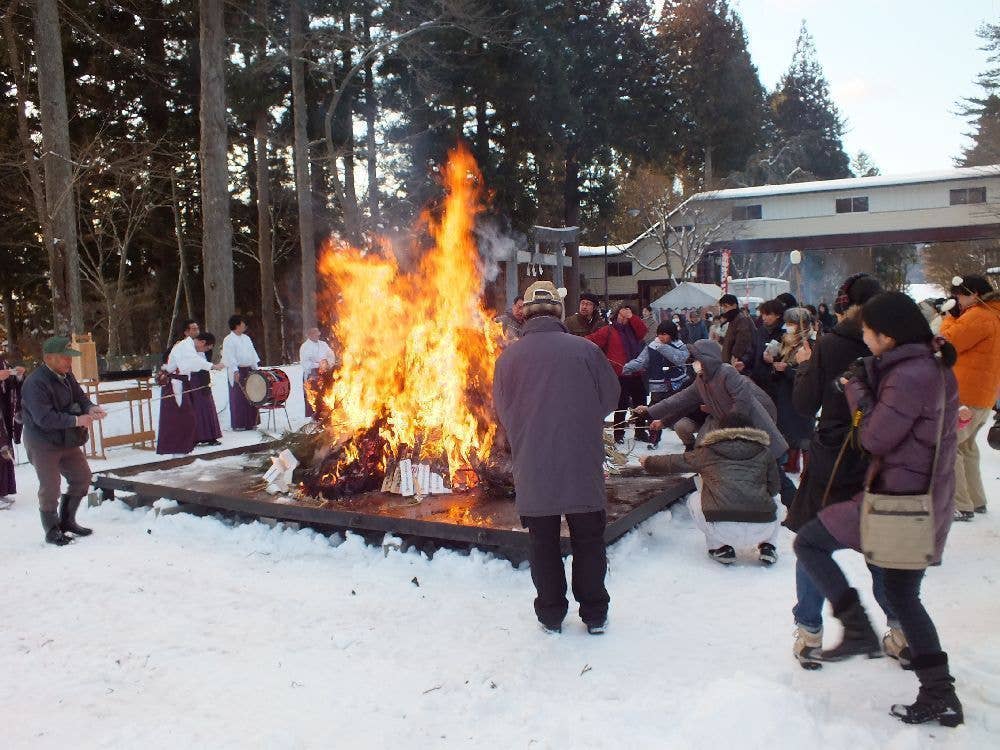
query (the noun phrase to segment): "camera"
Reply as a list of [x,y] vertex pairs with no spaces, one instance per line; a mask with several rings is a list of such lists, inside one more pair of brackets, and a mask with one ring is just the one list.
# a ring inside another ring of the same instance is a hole
[[840,375],[834,379],[834,386],[838,392],[844,393],[844,386],[841,381],[842,379],[847,380],[858,379],[864,381],[867,379],[867,372],[865,366],[865,358],[859,357]]

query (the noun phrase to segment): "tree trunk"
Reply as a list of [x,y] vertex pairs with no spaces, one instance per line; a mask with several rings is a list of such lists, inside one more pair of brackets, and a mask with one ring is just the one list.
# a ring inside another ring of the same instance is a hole
[[[178,255],[178,281],[174,309],[166,335],[165,340],[169,346],[173,343],[170,339],[175,328],[179,308],[178,301],[182,286],[186,300],[186,312],[189,319],[193,318],[191,296],[188,279],[188,274],[184,249],[184,239],[181,212],[177,194],[175,177],[171,173],[170,180],[172,207],[173,211],[175,235]],[[206,326],[205,331],[211,330]]]
[[74,179],[68,120],[62,49],[57,0],[37,0],[33,3],[40,118],[41,122],[46,210],[51,226],[53,238],[49,253],[56,330],[64,332],[70,329],[82,334],[84,325],[73,183]]
[[[377,177],[377,149],[375,131],[377,104],[374,87],[373,64],[369,59],[365,66],[365,88],[366,146],[369,213],[373,229],[378,230],[381,221],[379,191]],[[365,49],[371,49],[371,3],[367,0],[363,4],[363,39]]]
[[225,96],[225,67],[226,53],[223,0],[200,0],[200,45],[201,67],[200,118],[200,147],[203,236],[202,244],[205,294],[205,324],[209,330],[220,332],[227,329],[227,322],[235,307],[232,236],[228,182],[228,147]]
[[301,253],[301,296],[302,300],[301,323],[303,333],[316,324],[316,251],[309,160],[309,145],[307,131],[307,105],[305,97],[305,75],[303,58],[304,44],[304,30],[307,26],[299,0],[290,0],[290,43],[294,133],[294,156]]
[[275,331],[273,298],[274,278],[274,270],[267,144],[268,146],[268,115],[265,109],[257,113],[255,128],[258,240],[258,254],[260,270],[261,313],[265,358],[266,364],[273,364],[277,362],[275,347],[277,339]]
[[714,178],[713,149],[711,142],[708,142],[705,147],[704,152],[704,190],[711,190],[713,185]]
[[7,354],[9,359],[15,360],[19,357],[18,334],[16,327],[16,318],[14,309],[15,305],[12,289],[6,288],[3,294],[3,304],[4,310],[5,328],[7,332],[8,346]]
[[[343,191],[340,195],[346,234],[352,244],[359,245],[361,241],[361,216],[357,195],[354,172],[354,150],[355,146],[353,120],[353,112],[356,88],[351,82],[340,104],[341,119],[345,135],[345,140],[342,152],[344,167]],[[351,44],[351,17],[349,9],[344,11],[342,18],[343,43],[342,48],[343,71],[345,78],[354,65]],[[336,159],[332,159],[331,168],[336,172],[337,168]]]
[[[565,165],[564,198],[564,220],[565,226],[579,226],[580,210],[578,147],[572,144],[568,149]],[[579,242],[574,242],[566,247],[566,254],[571,264],[564,276],[567,292],[564,306],[566,310],[576,310],[579,305],[580,283]]]

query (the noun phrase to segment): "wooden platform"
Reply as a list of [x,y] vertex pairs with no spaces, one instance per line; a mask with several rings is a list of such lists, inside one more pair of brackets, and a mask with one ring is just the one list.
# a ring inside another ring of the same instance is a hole
[[[337,501],[283,498],[266,493],[258,464],[249,454],[265,452],[272,444],[260,444],[98,473],[93,480],[105,499],[113,499],[116,492],[135,493],[128,501],[134,505],[149,505],[163,497],[179,502],[181,508],[199,512],[226,512],[240,515],[302,524],[324,530],[350,530],[375,537],[389,532],[401,537],[405,543],[431,553],[437,546],[475,547],[495,552],[516,563],[527,558],[527,533],[521,526],[512,500],[484,499],[475,491],[427,497],[417,505],[407,498],[379,493],[368,493]],[[610,544],[648,518],[686,496],[695,489],[691,479],[679,477],[650,477],[637,472],[629,476],[613,476],[607,482],[609,503],[606,539]],[[564,554],[569,552],[569,535],[564,523],[562,543]]]

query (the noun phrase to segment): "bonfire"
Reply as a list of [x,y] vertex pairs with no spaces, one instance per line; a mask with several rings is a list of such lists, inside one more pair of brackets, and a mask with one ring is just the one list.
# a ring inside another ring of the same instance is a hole
[[360,249],[332,240],[325,244],[318,265],[322,306],[335,321],[331,333],[337,343],[340,367],[311,389],[318,408],[317,424],[291,442],[302,466],[296,476],[301,493],[335,499],[371,491],[392,492],[416,498],[484,485],[501,492],[509,489],[504,452],[497,439],[497,421],[492,409],[492,377],[503,334],[494,312],[483,307],[484,265],[474,236],[475,222],[484,209],[483,179],[473,158],[463,146],[452,150],[441,174],[445,196],[439,212],[424,211],[412,235],[417,262],[404,268],[386,242],[373,249]]

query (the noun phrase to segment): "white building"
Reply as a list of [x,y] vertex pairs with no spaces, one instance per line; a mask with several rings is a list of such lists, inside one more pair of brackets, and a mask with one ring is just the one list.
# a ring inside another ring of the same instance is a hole
[[[694,195],[671,214],[671,222],[682,226],[696,216],[699,222],[720,223],[719,230],[706,245],[709,258],[728,247],[734,254],[745,253],[822,250],[993,238],[1000,238],[1000,165],[961,168],[916,174],[818,181],[712,191]],[[653,299],[671,286],[660,246],[649,231],[620,248],[611,244],[608,251],[608,294],[613,298]],[[591,291],[604,294],[604,247],[581,247],[580,269]],[[696,278],[701,281],[717,282],[717,264],[703,263]],[[630,254],[642,259],[647,266],[662,266],[658,271],[645,270]],[[675,278],[680,272],[675,260],[672,266]]]

